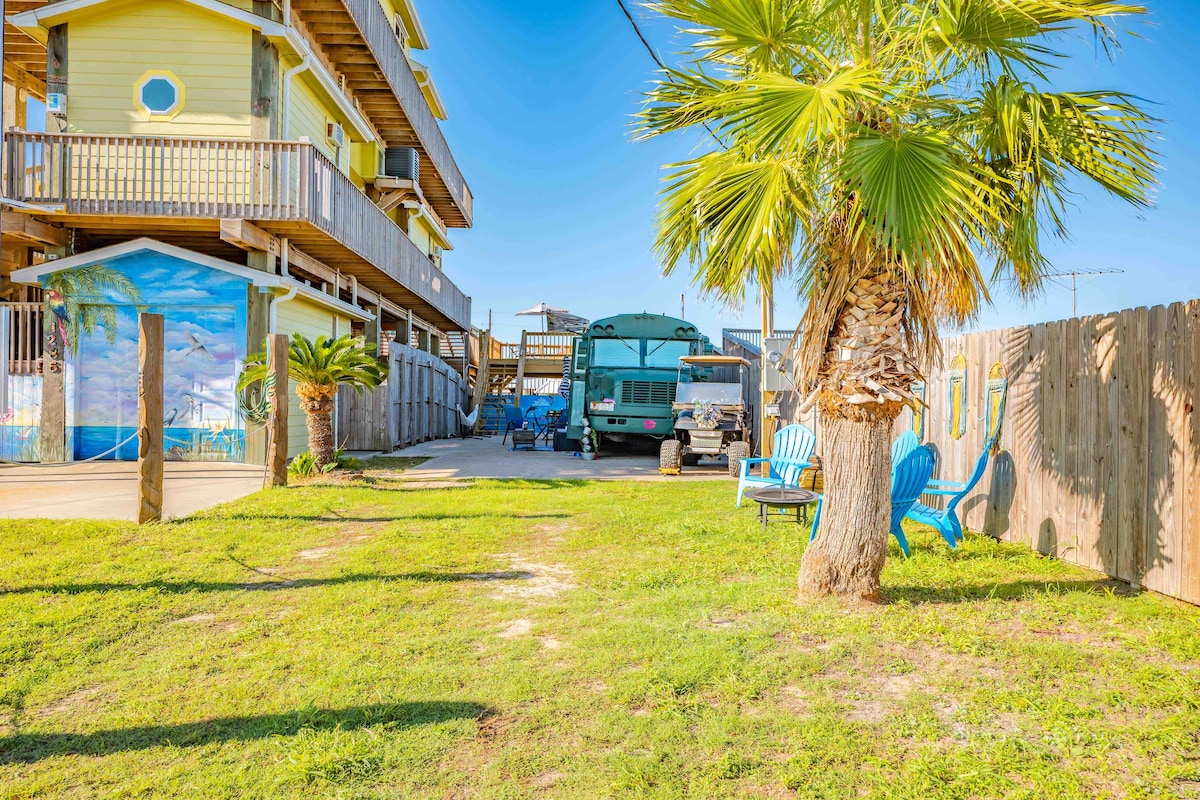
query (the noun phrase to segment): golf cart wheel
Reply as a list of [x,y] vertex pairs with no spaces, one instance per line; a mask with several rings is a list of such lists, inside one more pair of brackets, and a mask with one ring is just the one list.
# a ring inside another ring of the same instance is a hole
[[732,442],[727,448],[728,467],[730,476],[735,478],[740,476],[740,464],[742,460],[750,456],[750,445],[745,442]]
[[679,474],[682,462],[682,445],[678,440],[672,439],[665,439],[660,446],[660,472],[664,474]]
[[702,456],[698,454],[682,454],[682,466],[687,467],[694,467],[698,465]]

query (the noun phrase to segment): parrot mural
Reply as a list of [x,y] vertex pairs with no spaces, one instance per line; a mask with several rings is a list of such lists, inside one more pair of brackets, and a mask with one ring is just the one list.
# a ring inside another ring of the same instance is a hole
[[58,291],[50,288],[46,293],[46,303],[49,308],[56,318],[59,335],[64,347],[68,346],[69,342],[67,334],[67,325],[70,321],[69,315],[65,301],[62,294]]

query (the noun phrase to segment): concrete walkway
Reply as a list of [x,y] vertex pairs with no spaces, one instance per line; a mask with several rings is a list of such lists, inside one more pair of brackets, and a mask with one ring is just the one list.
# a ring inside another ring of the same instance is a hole
[[403,472],[403,479],[426,481],[450,480],[461,478],[508,478],[542,480],[565,479],[670,481],[729,479],[725,458],[706,460],[696,467],[685,467],[680,476],[663,476],[658,473],[658,459],[656,455],[601,454],[596,460],[588,462],[568,452],[510,450],[508,445],[502,444],[500,435],[481,439],[453,439],[432,441],[397,451],[391,455],[407,457],[431,457],[431,461]]
[[[38,518],[61,519],[136,520],[137,466],[135,462],[98,461],[84,464],[42,467],[0,465],[0,518]],[[183,517],[212,506],[241,498],[262,488],[263,470],[261,466],[207,462],[169,462],[165,464],[164,489],[164,517],[170,519]]]

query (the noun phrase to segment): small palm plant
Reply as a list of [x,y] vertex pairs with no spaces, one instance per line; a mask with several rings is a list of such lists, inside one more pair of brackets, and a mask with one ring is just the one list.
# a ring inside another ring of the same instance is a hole
[[[387,365],[373,356],[375,346],[349,334],[334,338],[319,335],[314,342],[295,332],[289,345],[289,378],[297,383],[296,391],[306,416],[309,450],[315,458],[318,469],[323,470],[327,465],[336,463],[336,451],[332,426],[332,413],[335,397],[340,386],[352,386],[358,391],[378,387],[387,374]],[[253,384],[265,381],[267,374],[267,358],[264,352],[249,358],[238,381],[239,394]]]

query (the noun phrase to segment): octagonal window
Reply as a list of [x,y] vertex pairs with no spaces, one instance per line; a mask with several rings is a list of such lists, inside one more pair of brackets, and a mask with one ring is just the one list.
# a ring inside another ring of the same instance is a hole
[[183,86],[172,73],[147,73],[136,86],[135,97],[138,104],[151,117],[169,117],[175,115],[183,106]]

